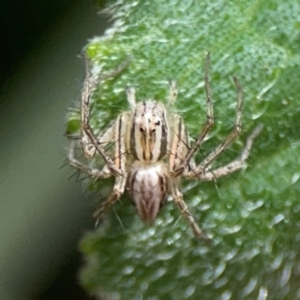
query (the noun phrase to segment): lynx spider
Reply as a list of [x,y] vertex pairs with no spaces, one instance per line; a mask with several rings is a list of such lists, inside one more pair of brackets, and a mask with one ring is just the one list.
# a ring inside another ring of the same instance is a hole
[[[213,106],[208,74],[210,62],[209,53],[206,60],[205,75],[204,80],[205,84],[207,115],[207,120],[200,134],[191,147],[183,120],[177,113],[168,115],[166,109],[174,105],[177,97],[177,89],[175,81],[171,81],[167,106],[157,100],[145,100],[141,102],[136,102],[135,89],[131,87],[126,88],[127,100],[130,105],[131,110],[119,114],[114,124],[101,134],[96,137],[89,123],[90,115],[90,97],[96,82],[90,82],[89,65],[86,57],[86,75],[81,97],[81,132],[80,143],[85,156],[89,159],[96,155],[101,156],[105,164],[101,170],[84,164],[75,157],[75,148],[77,143],[75,139],[71,144],[68,156],[68,161],[70,165],[96,179],[103,179],[114,176],[115,180],[113,191],[107,200],[95,211],[94,216],[98,222],[101,217],[121,196],[127,189],[141,219],[147,222],[153,222],[156,218],[168,195],[172,196],[173,200],[192,229],[194,234],[198,238],[207,238],[204,234],[189,211],[180,189],[180,177],[205,181],[213,181],[220,177],[224,176],[242,168],[249,155],[254,140],[261,131],[261,126],[257,126],[247,138],[246,144],[239,157],[226,165],[213,170],[209,169],[210,164],[217,158],[224,149],[228,147],[239,134],[241,129],[242,88],[237,78],[233,77],[237,90],[237,98],[236,117],[233,129],[226,139],[221,143],[197,166],[193,160],[193,156],[203,143],[204,139],[214,124]],[[129,63],[125,62],[117,69],[100,79],[117,76]],[[115,141],[114,154],[109,156],[105,148],[111,140]]]

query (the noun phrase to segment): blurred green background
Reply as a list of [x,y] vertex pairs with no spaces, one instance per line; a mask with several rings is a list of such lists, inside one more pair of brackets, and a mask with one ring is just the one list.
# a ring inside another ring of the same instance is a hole
[[77,285],[76,279],[81,259],[77,251],[78,241],[85,231],[93,228],[90,199],[83,195],[81,184],[74,179],[68,179],[74,172],[67,167],[59,168],[64,164],[66,155],[65,148],[67,144],[64,135],[67,108],[74,105],[74,101],[78,100],[84,74],[84,64],[79,56],[88,39],[95,35],[102,35],[105,19],[98,14],[91,1],[82,0],[40,1],[2,1],[0,12],[1,65],[0,110],[0,251],[0,300],[49,299],[86,299],[84,293]]

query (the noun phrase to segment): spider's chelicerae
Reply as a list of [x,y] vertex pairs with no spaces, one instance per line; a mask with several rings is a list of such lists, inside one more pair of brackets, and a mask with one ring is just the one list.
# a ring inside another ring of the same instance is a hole
[[[101,217],[121,196],[127,189],[141,219],[147,222],[151,222],[155,220],[168,195],[172,196],[174,202],[192,229],[195,236],[205,238],[205,235],[195,221],[194,217],[190,213],[180,190],[180,178],[184,177],[191,180],[212,181],[242,168],[250,152],[254,140],[261,130],[261,126],[256,127],[247,139],[246,144],[239,157],[226,165],[212,171],[209,166],[231,142],[240,134],[241,126],[242,88],[235,76],[234,81],[237,88],[237,100],[236,117],[233,129],[226,139],[221,143],[197,166],[193,160],[193,156],[203,143],[205,137],[213,125],[214,121],[213,107],[208,75],[209,63],[209,55],[207,55],[205,74],[205,85],[207,109],[207,120],[200,134],[191,146],[186,129],[180,114],[168,113],[168,109],[175,103],[177,95],[177,87],[174,81],[170,81],[170,90],[167,104],[154,100],[147,100],[136,102],[135,91],[132,87],[126,88],[127,100],[132,110],[120,113],[113,125],[103,133],[95,135],[90,125],[90,95],[94,84],[90,80],[88,63],[86,62],[86,76],[81,98],[81,132],[80,143],[86,157],[91,159],[95,156],[101,156],[105,166],[101,169],[85,165],[75,158],[76,140],[71,143],[68,158],[70,165],[96,179],[102,179],[114,176],[115,180],[113,191],[107,200],[95,211],[94,216],[98,222]],[[122,71],[126,67],[124,63],[120,68],[105,77],[114,76]],[[114,141],[113,151],[109,152],[105,149],[110,142]]]

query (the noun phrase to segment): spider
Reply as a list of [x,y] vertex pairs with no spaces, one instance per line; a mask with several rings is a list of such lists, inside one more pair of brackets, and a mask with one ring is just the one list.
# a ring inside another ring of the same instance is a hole
[[[156,100],[147,100],[136,102],[135,89],[131,87],[126,87],[127,100],[132,110],[120,113],[115,122],[104,132],[96,136],[90,124],[90,101],[91,91],[95,84],[90,82],[89,65],[86,57],[86,73],[81,98],[81,129],[80,144],[86,158],[92,160],[95,156],[102,157],[105,166],[101,169],[84,164],[75,157],[75,149],[77,142],[73,141],[70,145],[68,161],[71,166],[98,180],[114,176],[115,181],[112,193],[93,214],[98,223],[102,216],[123,194],[127,189],[141,219],[150,224],[154,221],[166,200],[167,196],[171,195],[175,204],[189,224],[196,238],[208,238],[200,228],[189,211],[179,187],[181,176],[191,180],[212,181],[241,169],[249,155],[254,140],[263,128],[259,124],[247,138],[246,144],[239,157],[226,165],[213,170],[208,167],[217,158],[224,149],[228,147],[241,131],[242,88],[237,78],[233,77],[237,90],[237,96],[236,117],[233,129],[226,139],[221,143],[197,166],[192,157],[203,143],[206,136],[214,124],[213,106],[208,74],[210,62],[210,57],[208,53],[206,60],[205,75],[204,79],[206,96],[207,118],[201,133],[191,145],[182,117],[178,114],[168,113],[168,109],[174,104],[178,95],[176,81],[170,81],[168,101],[166,105]],[[119,74],[129,63],[125,63],[110,74],[101,77],[102,79]],[[114,147],[110,154],[105,148],[114,140]]]

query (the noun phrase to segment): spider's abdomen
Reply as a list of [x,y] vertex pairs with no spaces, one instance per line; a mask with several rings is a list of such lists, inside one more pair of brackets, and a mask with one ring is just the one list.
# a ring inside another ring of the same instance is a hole
[[128,185],[128,189],[130,193],[131,198],[135,205],[137,209],[138,213],[142,220],[146,222],[153,222],[156,218],[168,194],[168,177],[164,168],[163,164],[160,162],[155,164],[147,165],[143,165],[141,162],[137,161],[133,165],[133,170],[130,175]]

